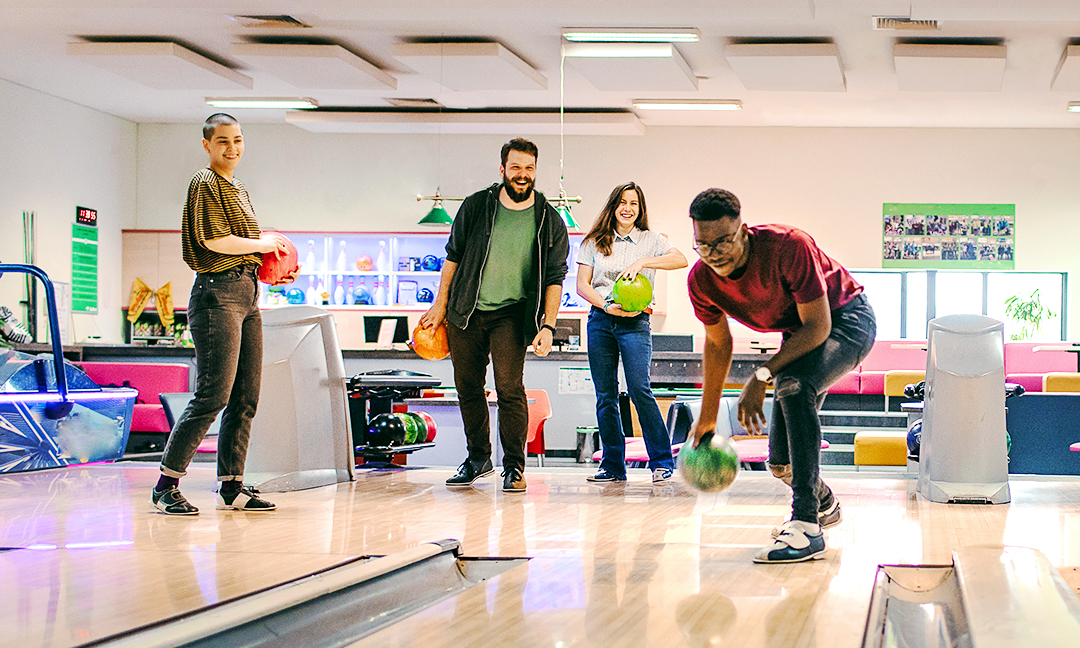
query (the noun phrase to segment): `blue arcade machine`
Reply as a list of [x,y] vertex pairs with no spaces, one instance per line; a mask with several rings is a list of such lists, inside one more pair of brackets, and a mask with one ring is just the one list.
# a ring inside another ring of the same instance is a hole
[[122,457],[129,435],[133,408],[138,392],[129,388],[103,388],[94,383],[83,371],[63,360],[54,288],[46,273],[36,266],[19,264],[0,264],[0,278],[6,273],[20,273],[34,275],[44,284],[48,309],[52,355],[32,355],[0,348],[0,473],[11,473],[62,467],[74,464],[117,460]]

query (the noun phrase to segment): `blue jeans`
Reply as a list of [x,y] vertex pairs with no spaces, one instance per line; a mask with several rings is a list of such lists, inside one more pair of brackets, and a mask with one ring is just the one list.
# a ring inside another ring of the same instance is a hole
[[258,404],[261,385],[263,335],[261,315],[258,306],[256,265],[243,265],[218,273],[201,273],[196,276],[189,302],[188,315],[190,330],[195,346],[197,371],[195,395],[178,420],[166,444],[160,469],[167,477],[183,477],[201,441],[219,412],[224,409],[218,440],[217,469],[219,481],[242,481],[250,433],[250,425]]
[[644,313],[632,318],[610,315],[595,307],[590,310],[587,324],[588,354],[593,385],[596,393],[596,411],[603,456],[600,469],[619,477],[625,477],[625,438],[619,411],[618,367],[621,355],[629,395],[637,412],[649,458],[649,469],[674,467],[670,442],[664,422],[651,388],[650,370],[651,366],[652,340],[649,315]]
[[792,519],[816,523],[818,511],[831,505],[833,498],[831,490],[820,478],[820,454],[821,428],[818,414],[829,387],[857,366],[872,348],[876,334],[876,320],[872,309],[864,296],[859,294],[852,302],[832,312],[832,330],[827,340],[818,347],[777,372],[775,379],[773,413],[769,431],[770,467],[773,474],[793,487]]

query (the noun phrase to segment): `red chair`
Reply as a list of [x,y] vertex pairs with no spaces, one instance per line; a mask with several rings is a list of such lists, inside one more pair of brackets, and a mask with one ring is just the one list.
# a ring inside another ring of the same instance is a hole
[[529,401],[528,410],[528,431],[526,447],[526,454],[536,454],[538,461],[538,466],[542,467],[545,452],[544,429],[545,422],[551,417],[552,410],[547,392],[542,389],[526,389],[526,396]]

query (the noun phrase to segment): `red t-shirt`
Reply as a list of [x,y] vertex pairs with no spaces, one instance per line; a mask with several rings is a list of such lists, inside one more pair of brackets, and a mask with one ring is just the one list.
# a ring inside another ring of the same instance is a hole
[[805,231],[785,225],[771,224],[748,227],[749,260],[741,275],[736,279],[721,277],[700,260],[693,266],[688,279],[689,293],[697,318],[708,326],[717,323],[727,314],[754,330],[791,332],[803,325],[795,304],[811,302],[827,294],[830,307],[833,311],[845,305],[864,290],[839,263],[826,255]]

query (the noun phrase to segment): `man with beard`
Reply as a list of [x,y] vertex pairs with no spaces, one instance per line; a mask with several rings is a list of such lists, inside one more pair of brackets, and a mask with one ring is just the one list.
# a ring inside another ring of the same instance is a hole
[[773,542],[756,553],[754,563],[800,562],[824,557],[827,552],[822,529],[841,523],[840,502],[820,477],[820,422],[818,413],[829,387],[861,362],[873,345],[877,328],[874,314],[860,286],[843,266],[826,255],[806,232],[786,225],[744,225],[739,200],[727,190],[709,189],[697,195],[690,207],[699,262],[693,266],[688,279],[689,292],[696,316],[705,324],[702,407],[691,440],[696,444],[715,428],[719,401],[731,365],[733,341],[727,318],[732,317],[755,330],[783,332],[781,348],[746,381],[738,402],[738,419],[745,428],[761,434],[764,421],[763,406],[767,383],[775,383],[769,438],[769,462],[772,473],[792,488],[792,519],[773,531]]
[[518,138],[502,146],[500,173],[503,180],[466,198],[453,221],[437,297],[419,322],[425,329],[446,321],[449,347],[469,455],[454,476],[445,481],[448,487],[468,487],[477,479],[494,473],[485,387],[488,358],[491,358],[497,395],[499,433],[503,451],[503,491],[522,492],[527,488],[524,475],[528,412],[523,375],[526,348],[530,343],[536,356],[545,356],[550,350],[567,267],[569,247],[565,224],[543,194],[533,189],[538,151],[534,143]]

